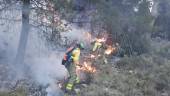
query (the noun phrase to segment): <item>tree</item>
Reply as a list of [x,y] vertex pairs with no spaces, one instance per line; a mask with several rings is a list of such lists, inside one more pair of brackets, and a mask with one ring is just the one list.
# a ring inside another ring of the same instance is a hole
[[99,28],[104,28],[108,33],[112,35],[114,43],[115,42],[116,42],[120,43],[123,49],[125,50],[126,54],[131,55],[135,53],[140,54],[141,54],[148,51],[149,47],[149,42],[147,42],[147,35],[148,37],[151,32],[150,32],[152,28],[151,23],[152,19],[151,15],[149,11],[149,3],[151,3],[147,0],[123,0],[118,0],[120,1],[114,0],[101,0],[91,2],[95,7],[96,5],[96,10],[95,12],[96,18],[92,18],[96,21],[95,22],[96,25],[102,22],[102,27]]
[[158,15],[156,19],[155,18],[155,22],[154,25],[155,29],[152,35],[154,36],[152,37],[159,37],[163,39],[167,39],[170,40],[170,34],[169,30],[170,32],[170,26],[169,28],[170,23],[169,18],[170,20],[170,12],[168,10],[170,9],[169,5],[170,7],[170,4],[168,0],[158,0],[159,2],[157,10],[158,10]]
[[25,53],[27,42],[28,36],[30,25],[29,24],[29,20],[30,6],[30,0],[23,0],[22,13],[22,27],[20,37],[18,48],[16,57],[15,62],[15,64],[23,64]]

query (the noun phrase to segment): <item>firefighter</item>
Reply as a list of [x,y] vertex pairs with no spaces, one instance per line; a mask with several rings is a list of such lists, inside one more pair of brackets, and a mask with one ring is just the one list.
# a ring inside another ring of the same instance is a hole
[[100,38],[96,38],[94,41],[94,45],[92,51],[95,52],[99,49],[101,48],[103,42],[105,42],[104,38],[98,39]]
[[84,50],[84,46],[83,43],[81,43],[77,44],[75,47],[71,47],[69,48],[64,56],[64,57],[62,62],[63,66],[64,64],[69,73],[69,76],[68,81],[65,87],[65,88],[67,92],[71,92],[73,90],[74,84],[79,82],[79,78],[77,77],[76,70],[76,66],[81,64],[79,64],[80,53],[83,48]]

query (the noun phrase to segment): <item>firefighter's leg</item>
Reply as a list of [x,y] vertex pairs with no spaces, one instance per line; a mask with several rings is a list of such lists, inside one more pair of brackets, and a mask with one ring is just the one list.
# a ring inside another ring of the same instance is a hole
[[66,86],[66,90],[68,91],[72,91],[75,83],[76,82],[77,74],[76,76],[76,71],[75,64],[71,64],[69,70],[70,77]]
[[97,49],[101,48],[102,44],[100,43],[97,44]]
[[92,51],[96,54],[98,54],[99,50],[100,49],[102,44],[98,42],[97,41],[94,45],[94,46]]
[[101,54],[102,50],[101,49],[102,44],[100,43],[98,43],[97,48],[97,55]]
[[76,84],[80,83],[80,79],[76,74],[76,83],[75,81]]
[[96,51],[97,47],[97,43],[94,43],[93,49],[92,50],[93,52]]

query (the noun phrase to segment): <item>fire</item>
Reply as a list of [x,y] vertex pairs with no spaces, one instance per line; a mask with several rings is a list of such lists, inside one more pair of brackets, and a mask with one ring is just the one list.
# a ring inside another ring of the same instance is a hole
[[104,38],[100,38],[102,39],[97,39],[98,42],[105,42],[107,40]]
[[90,56],[91,58],[95,58],[95,55],[91,54]]
[[107,46],[109,47],[105,50],[105,54],[109,55],[117,48],[114,48],[110,46]]
[[90,59],[95,59],[101,56],[101,54],[96,55],[92,54],[89,55],[91,56],[86,56],[92,58]]
[[96,55],[92,54],[91,53],[90,58],[92,58],[96,59],[96,58],[101,56],[101,54]]
[[89,63],[85,62],[84,61],[83,66],[79,67],[81,66],[77,66],[77,69],[80,70],[86,71],[92,73],[96,72],[96,69],[88,64]]
[[87,62],[84,62],[84,66],[86,69],[88,71],[93,73],[96,72],[96,69],[93,67],[87,64]]

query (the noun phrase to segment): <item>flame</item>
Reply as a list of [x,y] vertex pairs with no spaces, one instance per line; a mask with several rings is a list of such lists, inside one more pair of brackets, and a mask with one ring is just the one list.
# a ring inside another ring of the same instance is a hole
[[96,72],[96,69],[93,67],[87,64],[87,62],[84,62],[84,66],[86,69],[88,71],[93,73]]
[[[96,58],[101,56],[101,54],[96,55],[92,54],[90,54],[90,58],[92,59],[96,59]],[[88,57],[89,57],[89,56],[88,55]]]
[[95,55],[91,54],[90,56],[91,58],[95,58]]
[[84,62],[82,67],[79,66],[75,67],[79,70],[87,71],[88,72],[92,73],[96,72],[96,71],[95,67],[90,66],[87,62]]
[[117,48],[109,46],[108,47],[105,51],[105,54],[109,55]]
[[95,40],[99,42],[102,43],[100,42],[105,42],[107,40],[104,38],[99,39]]

